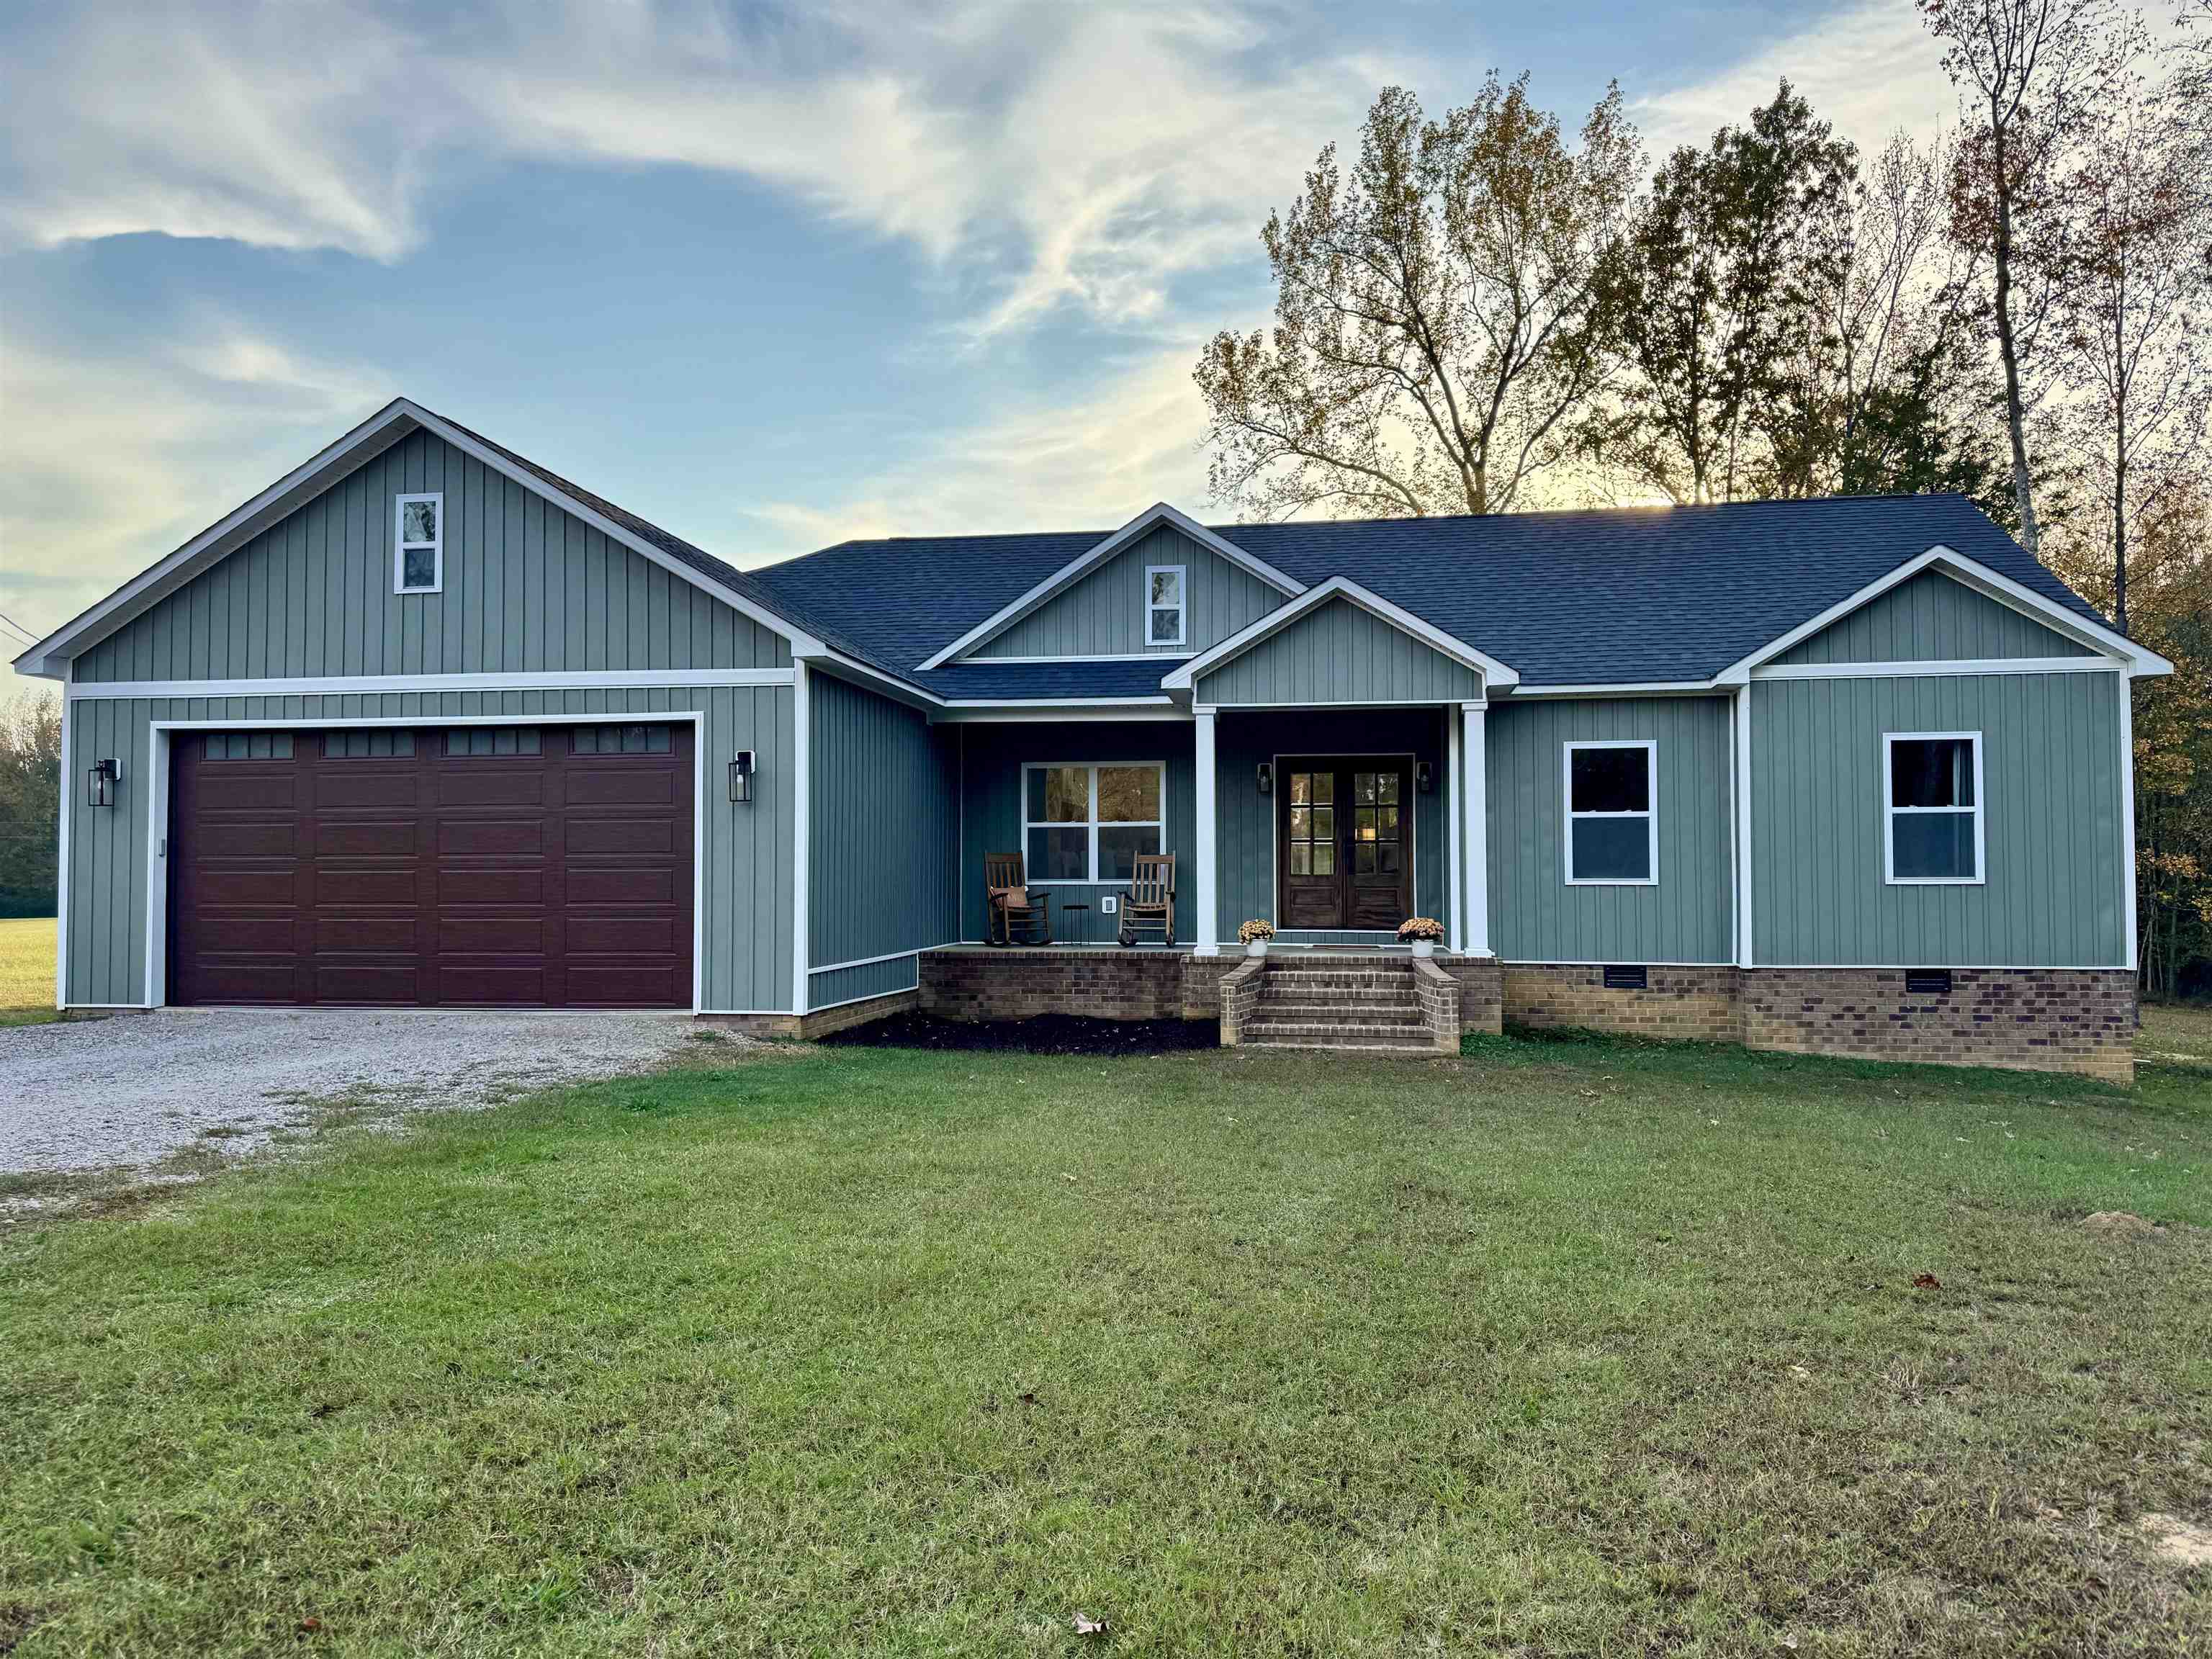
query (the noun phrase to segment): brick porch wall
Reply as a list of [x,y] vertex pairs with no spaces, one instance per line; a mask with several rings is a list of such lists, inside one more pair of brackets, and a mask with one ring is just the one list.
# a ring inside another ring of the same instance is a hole
[[1601,966],[1512,964],[1503,970],[1503,1016],[1513,1024],[1541,1028],[1572,1028],[1672,1040],[1737,1042],[1742,1040],[1737,1006],[1739,970],[1732,966],[1649,967],[1647,990],[1637,991],[1605,989]]
[[921,978],[921,1006],[927,1012],[952,1018],[982,1021],[1024,1019],[1053,1012],[1113,1019],[1216,1019],[1219,1012],[1218,981],[1243,959],[1237,956],[1198,958],[1179,951],[1014,947],[954,947],[924,954]]
[[1751,1048],[1883,1060],[2080,1073],[2124,1086],[2133,1082],[2136,977],[2126,970],[1954,969],[1949,994],[1909,996],[1903,970],[1753,969],[1746,973],[1740,1001],[1745,1040]]

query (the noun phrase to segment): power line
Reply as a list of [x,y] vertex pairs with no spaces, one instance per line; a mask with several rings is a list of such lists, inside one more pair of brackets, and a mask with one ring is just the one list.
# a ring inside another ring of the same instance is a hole
[[0,613],[0,623],[3,623],[28,644],[36,645],[40,636],[33,635],[3,613]]

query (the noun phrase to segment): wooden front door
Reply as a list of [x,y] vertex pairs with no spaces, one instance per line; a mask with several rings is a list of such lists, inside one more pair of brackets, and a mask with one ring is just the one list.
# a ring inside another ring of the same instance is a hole
[[1278,789],[1278,926],[1304,929],[1393,930],[1412,914],[1412,764],[1405,757],[1285,757],[1279,763]]

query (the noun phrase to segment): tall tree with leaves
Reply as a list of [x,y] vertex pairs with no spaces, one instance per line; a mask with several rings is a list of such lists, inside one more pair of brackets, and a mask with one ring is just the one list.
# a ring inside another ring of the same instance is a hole
[[57,889],[58,827],[61,720],[59,702],[51,695],[26,691],[9,707],[0,708],[0,916],[53,915]]
[[1278,291],[1272,331],[1216,335],[1193,376],[1208,405],[1212,495],[1268,519],[1311,510],[1394,516],[1506,511],[1524,499],[1534,482],[1571,454],[1572,419],[1600,382],[1605,362],[1593,331],[1594,281],[1601,255],[1620,233],[1640,166],[1640,148],[1616,87],[1593,110],[1571,149],[1556,117],[1531,103],[1526,75],[1507,84],[1493,73],[1473,103],[1431,122],[1409,91],[1388,88],[1371,109],[1348,178],[1333,145],[1324,149],[1291,210],[1271,216],[1262,234]]
[[2053,173],[2067,148],[2094,118],[2108,65],[2108,35],[2115,15],[2110,0],[1917,0],[1924,23],[1943,47],[1943,64],[1959,94],[1965,134],[1954,173],[1954,234],[1966,246],[1987,253],[1991,279],[1990,314],[2003,376],[2007,428],[2020,538],[2031,554],[2038,551],[2039,535],[2027,431],[2032,397],[2026,386],[2022,305],[2023,252],[2033,257],[2038,218],[2051,204]]
[[1764,495],[1802,481],[1778,476],[1777,464],[1802,413],[1790,409],[1793,367],[1808,337],[1820,332],[1821,302],[1841,283],[1856,177],[1856,152],[1784,81],[1773,102],[1753,112],[1747,126],[1722,129],[1706,149],[1680,148],[1661,167],[1628,234],[1604,261],[1598,286],[1604,338],[1624,368],[1611,404],[1583,422],[1584,445],[1601,465],[1680,503]]

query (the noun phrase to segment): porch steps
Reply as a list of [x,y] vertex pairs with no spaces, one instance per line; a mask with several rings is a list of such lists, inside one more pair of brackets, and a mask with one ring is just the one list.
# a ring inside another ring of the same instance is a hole
[[1417,994],[1411,961],[1348,961],[1338,959],[1279,962],[1270,957],[1261,978],[1257,1007],[1243,1027],[1241,1041],[1254,1046],[1434,1054],[1435,1049]]

